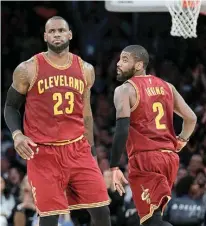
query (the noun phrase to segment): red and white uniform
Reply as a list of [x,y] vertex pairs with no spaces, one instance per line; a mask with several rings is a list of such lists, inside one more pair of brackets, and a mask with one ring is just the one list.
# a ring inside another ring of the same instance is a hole
[[170,198],[172,185],[175,179],[179,163],[179,157],[175,152],[177,145],[176,137],[173,126],[173,94],[169,85],[161,79],[151,75],[147,76],[137,76],[133,77],[127,81],[133,85],[137,93],[138,98],[136,103],[131,110],[129,135],[126,147],[129,158],[129,179],[133,195],[134,201],[141,219],[141,223],[142,223],[152,216],[154,210],[158,208],[160,205],[164,208]]
[[34,198],[37,209],[40,216],[44,216],[62,214],[67,214],[69,210],[73,209],[90,208],[107,205],[111,202],[108,197],[106,186],[99,168],[95,160],[91,154],[91,148],[88,142],[84,137],[83,100],[83,93],[87,85],[85,81],[82,66],[82,61],[77,55],[72,55],[72,62],[64,67],[60,67],[51,63],[44,53],[40,53],[35,56],[37,73],[27,95],[24,120],[24,129],[25,135],[31,138],[34,142],[38,144],[38,148],[33,148],[35,153],[34,158],[27,162],[27,166],[28,178],[31,185]]

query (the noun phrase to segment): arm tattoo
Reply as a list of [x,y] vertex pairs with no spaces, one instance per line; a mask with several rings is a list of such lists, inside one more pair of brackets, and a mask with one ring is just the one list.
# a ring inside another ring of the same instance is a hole
[[22,94],[26,94],[29,88],[29,86],[28,71],[26,62],[23,62],[19,65],[18,65],[13,74],[13,80],[12,87],[18,91],[18,92]]
[[95,74],[94,69],[92,65],[86,62],[84,62],[84,70],[86,73],[86,78],[88,85],[89,89],[90,88],[93,86],[95,79]]
[[85,130],[85,134],[84,134],[88,141],[91,146],[95,145],[94,144],[93,129],[93,117],[91,116],[87,116],[84,118]]
[[121,115],[122,111],[123,113],[123,109],[124,103],[123,98],[118,98],[120,99],[117,99],[115,104],[116,106],[116,114],[117,116]]
[[93,129],[93,118],[90,102],[90,91],[88,88],[86,92],[85,90],[84,98],[85,102],[84,111],[84,122],[85,130],[85,134],[84,134],[91,146],[95,145],[94,144]]
[[84,134],[91,146],[95,145],[94,144],[93,125],[93,117],[92,113],[90,100],[91,94],[91,90],[90,90],[94,83],[95,78],[95,74],[94,69],[92,65],[86,62],[84,62],[84,70],[86,78],[87,84],[87,86],[84,93],[84,115],[83,113],[84,117],[85,133],[86,134]]
[[130,107],[129,94],[129,90],[126,84],[125,84],[121,86],[117,88],[116,88],[114,96],[114,103],[116,110],[116,116],[117,120],[119,118],[130,117]]

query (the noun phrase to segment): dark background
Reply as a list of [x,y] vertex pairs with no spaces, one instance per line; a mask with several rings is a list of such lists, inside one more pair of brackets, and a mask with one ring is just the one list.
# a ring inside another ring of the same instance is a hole
[[[2,60],[1,119],[2,123],[1,130],[1,174],[3,178],[8,179],[9,187],[16,200],[18,200],[21,182],[26,172],[25,163],[14,151],[11,136],[5,124],[3,116],[4,105],[7,91],[12,82],[12,72],[18,64],[28,59],[38,52],[46,51],[46,46],[43,40],[44,25],[48,18],[55,15],[63,16],[69,23],[73,32],[73,39],[70,46],[71,52],[78,54],[86,61],[94,65],[96,73],[96,80],[92,90],[92,104],[95,126],[94,132],[99,166],[105,178],[106,182],[110,181],[108,163],[115,124],[115,112],[113,104],[113,92],[117,85],[115,67],[122,49],[126,46],[132,44],[139,44],[145,47],[150,55],[150,62],[147,73],[158,76],[172,83],[182,95],[198,116],[198,120],[196,129],[188,144],[180,154],[181,166],[186,175],[191,175],[196,179],[196,172],[200,167],[206,174],[206,55],[206,17],[202,15],[199,16],[197,28],[198,38],[192,39],[175,38],[170,35],[171,19],[169,13],[115,13],[105,11],[104,2],[54,2],[50,1],[44,2],[2,2],[2,44],[1,48]],[[127,208],[134,209],[134,206],[127,207],[127,196],[131,202],[131,193],[128,189],[128,193],[122,200],[110,191],[113,201],[110,208],[114,225],[134,225],[127,222],[126,212]],[[175,116],[174,124],[177,135],[181,129],[181,120]],[[127,161],[124,154],[121,160],[122,168],[127,175]],[[198,163],[191,160],[192,156],[199,158]],[[7,220],[13,225],[13,219],[10,215]],[[138,222],[135,213],[134,222]],[[88,215],[83,212],[86,220]],[[191,164],[197,166],[192,169]],[[81,216],[78,211],[76,216]],[[13,191],[15,186],[17,193]],[[124,223],[120,224],[119,220]]]

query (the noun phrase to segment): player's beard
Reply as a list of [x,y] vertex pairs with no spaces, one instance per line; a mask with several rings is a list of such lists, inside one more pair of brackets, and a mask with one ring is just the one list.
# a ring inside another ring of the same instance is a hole
[[69,45],[70,44],[70,40],[68,40],[68,41],[58,46],[52,44],[48,42],[47,43],[47,47],[51,50],[56,53],[60,53],[64,51]]
[[126,81],[132,77],[134,76],[135,72],[135,68],[134,67],[129,70],[125,72],[124,72],[119,69],[121,72],[121,74],[117,74],[117,80],[121,82],[125,82]]

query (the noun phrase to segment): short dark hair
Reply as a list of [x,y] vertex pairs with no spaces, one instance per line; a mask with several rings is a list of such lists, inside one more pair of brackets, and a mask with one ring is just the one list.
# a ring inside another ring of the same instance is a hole
[[144,66],[144,69],[146,69],[148,65],[149,61],[149,55],[146,49],[143,47],[139,45],[132,45],[125,47],[123,50],[123,51],[131,53],[134,57],[143,62]]
[[4,181],[5,185],[5,189],[2,191],[4,192],[2,192],[6,199],[10,199],[9,198],[11,194],[11,184],[8,179],[7,179],[3,176],[1,176]]
[[204,169],[200,168],[198,170],[197,168],[196,175],[196,176],[201,173],[202,174],[206,177],[206,173],[205,173]]
[[49,18],[46,23],[46,24],[51,20],[63,20],[67,23],[68,27],[69,28],[70,28],[69,24],[63,17],[59,16],[54,16],[50,18]]
[[195,181],[195,178],[192,176],[188,175],[186,176],[179,180],[179,181],[176,186],[176,195],[177,197],[181,197],[185,195],[188,195],[189,191],[191,187]]

